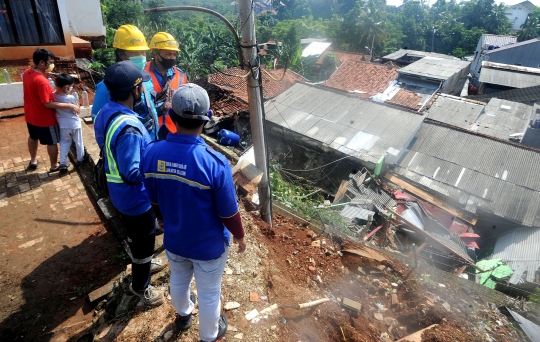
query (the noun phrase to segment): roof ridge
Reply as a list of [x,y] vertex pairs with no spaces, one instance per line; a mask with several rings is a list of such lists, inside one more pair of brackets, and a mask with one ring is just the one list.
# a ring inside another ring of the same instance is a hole
[[522,149],[540,153],[540,148],[537,148],[515,142],[508,140],[501,139],[496,137],[481,133],[469,130],[456,126],[439,121],[425,117],[423,122],[426,123],[448,128],[459,131],[469,134],[482,137],[487,138],[491,140],[503,143],[517,147]]

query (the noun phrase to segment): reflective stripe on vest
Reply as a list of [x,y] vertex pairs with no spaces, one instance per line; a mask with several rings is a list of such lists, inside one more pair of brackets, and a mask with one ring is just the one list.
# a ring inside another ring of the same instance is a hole
[[128,115],[120,115],[118,118],[114,119],[106,133],[105,144],[105,150],[107,158],[108,171],[106,174],[107,182],[114,183],[124,183],[118,170],[117,165],[112,153],[111,146],[111,142],[114,135],[119,127],[123,126],[123,124],[128,122],[132,122],[134,126],[140,129],[141,124],[139,120],[135,117]]
[[[174,67],[174,76],[170,82],[170,86],[172,90],[178,89],[179,85],[188,83],[187,76],[181,71],[178,68]],[[160,127],[165,124],[169,132],[173,133],[177,133],[176,126],[168,115],[163,115],[158,117],[158,123]],[[150,74],[154,88],[154,90],[158,93],[162,91],[162,87],[155,74],[155,72],[150,70],[152,63],[150,60],[145,66],[145,70]]]
[[[172,80],[171,78],[170,85],[171,89],[176,90],[179,86],[179,85],[187,83],[187,79],[186,75],[177,68],[176,67],[172,70],[174,70],[174,74]],[[155,91],[159,93],[163,89],[155,74],[155,72],[150,70],[150,67],[152,62],[147,62],[146,67],[145,65],[145,70],[150,74],[154,88]]]

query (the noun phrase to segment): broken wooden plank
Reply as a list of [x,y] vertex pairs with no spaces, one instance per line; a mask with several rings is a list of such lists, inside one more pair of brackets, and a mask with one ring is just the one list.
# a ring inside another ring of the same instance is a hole
[[393,174],[387,173],[385,176],[386,179],[395,184],[399,186],[408,192],[418,197],[423,200],[428,202],[445,211],[452,215],[461,219],[473,225],[475,225],[477,221],[477,216],[473,214],[463,210],[455,207],[449,204],[429,193],[413,185]]
[[112,292],[115,280],[113,280],[107,284],[91,292],[88,296],[89,302],[94,302],[94,301],[107,295],[111,292]]
[[364,241],[367,241],[373,236],[382,228],[383,228],[383,225],[376,227],[372,232],[371,232],[364,237]]
[[336,194],[335,195],[333,202],[335,204],[339,203],[339,202],[345,195],[347,191],[347,186],[349,182],[348,180],[343,180],[341,183],[339,188]]
[[427,330],[431,329],[437,326],[439,324],[434,324],[430,326],[420,330],[414,333],[396,341],[397,342],[421,342],[422,340],[421,336],[424,331]]
[[357,249],[352,249],[342,250],[341,252],[349,253],[353,254],[380,262],[388,260],[384,257],[384,255],[372,249],[364,248],[365,249],[361,249],[355,248]]

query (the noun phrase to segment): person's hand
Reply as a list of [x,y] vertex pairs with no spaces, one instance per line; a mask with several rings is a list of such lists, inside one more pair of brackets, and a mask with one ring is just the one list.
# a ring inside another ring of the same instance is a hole
[[245,251],[246,247],[246,240],[245,236],[241,238],[240,239],[233,236],[233,243],[237,243],[239,246],[237,253],[242,253]]
[[71,105],[71,109],[77,114],[81,113],[80,112],[80,110],[79,106],[72,104]]

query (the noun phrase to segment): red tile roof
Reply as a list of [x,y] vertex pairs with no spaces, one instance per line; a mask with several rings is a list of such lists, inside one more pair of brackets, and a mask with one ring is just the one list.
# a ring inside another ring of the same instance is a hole
[[399,68],[385,65],[353,60],[348,59],[339,68],[325,83],[326,86],[342,90],[349,91],[359,90],[368,94],[360,94],[368,97],[384,91],[389,85],[391,81],[395,80],[398,74],[397,71]]
[[[273,98],[289,88],[296,82],[304,82],[304,78],[289,70],[284,73],[284,69],[269,70],[263,65],[262,81],[263,79],[263,96],[266,98]],[[246,101],[247,103],[247,85],[245,75],[247,74],[247,70],[243,70],[239,68],[232,68],[220,73],[208,75],[208,82],[224,89],[232,91],[234,95]]]
[[[214,111],[216,116],[229,115],[237,111],[249,111],[246,77],[247,71],[239,68],[226,69],[223,73],[217,73],[208,75],[207,79],[202,79],[194,82],[207,90],[211,103],[211,107]],[[265,70],[262,77],[263,81],[263,93],[265,98],[272,98],[280,94],[297,82],[304,82],[303,78],[288,69],[283,75],[283,69],[273,70],[269,70],[265,67],[261,67]],[[268,72],[274,79],[267,74]]]
[[209,96],[211,109],[214,111],[214,115],[219,117],[225,115],[229,115],[233,114],[238,111],[248,111],[249,107],[247,102],[235,96],[231,90],[226,90],[216,85],[210,83],[205,79],[204,79],[193,82],[202,87],[207,91]]
[[316,63],[316,64],[320,65],[323,63],[324,57],[329,53],[335,53],[339,61],[339,65],[343,64],[346,60],[367,61],[371,60],[369,55],[367,55],[349,52],[344,51],[334,50],[330,47],[323,52]]
[[422,99],[421,97],[410,91],[401,89],[387,102],[394,104],[404,107],[416,110],[420,109],[420,103]]

